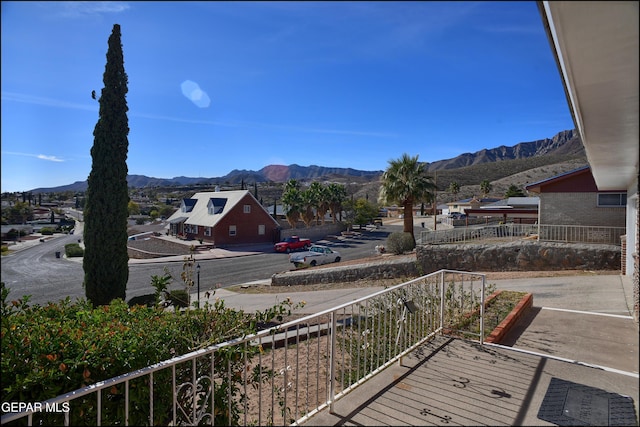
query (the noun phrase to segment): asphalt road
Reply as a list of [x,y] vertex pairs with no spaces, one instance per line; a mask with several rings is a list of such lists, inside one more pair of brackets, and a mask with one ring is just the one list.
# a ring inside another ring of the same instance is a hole
[[[43,305],[50,301],[56,302],[69,296],[72,301],[85,295],[82,284],[84,275],[81,259],[56,258],[55,252],[59,251],[64,255],[64,244],[76,242],[83,236],[79,234],[58,236],[51,240],[3,257],[1,265],[2,280],[10,290],[9,300],[14,300],[26,295],[31,295],[30,303]],[[269,247],[265,247],[264,252],[254,255],[240,257],[205,260],[200,261],[200,292],[215,288],[218,284],[223,288],[239,284],[268,279],[275,273],[289,270],[293,267],[288,261],[288,254],[274,253]],[[166,267],[175,279],[170,288],[175,289],[183,288],[179,277],[183,267],[182,262],[168,262],[147,264],[130,264],[127,291],[127,300],[135,296],[154,293],[151,281],[152,275],[162,275]],[[338,250],[345,261],[367,257],[372,255],[377,244],[384,243],[389,233],[401,230],[401,226],[389,225],[343,242],[328,243],[328,245]]]

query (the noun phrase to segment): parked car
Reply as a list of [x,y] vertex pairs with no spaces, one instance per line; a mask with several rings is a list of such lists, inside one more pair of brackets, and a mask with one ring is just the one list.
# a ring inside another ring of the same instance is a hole
[[274,248],[276,252],[284,252],[289,253],[295,250],[307,250],[313,245],[309,239],[304,239],[297,236],[291,236],[286,238],[282,241],[275,244]]
[[456,219],[464,219],[468,216],[466,214],[457,212],[456,212],[449,214],[449,218]]
[[299,267],[304,265],[313,266],[341,261],[341,257],[340,253],[326,246],[314,245],[307,252],[296,254],[291,254],[289,257],[290,262]]

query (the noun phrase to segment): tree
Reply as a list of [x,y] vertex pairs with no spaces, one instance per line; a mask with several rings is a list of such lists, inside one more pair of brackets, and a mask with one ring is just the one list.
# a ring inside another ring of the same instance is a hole
[[482,197],[486,197],[491,191],[492,189],[492,185],[489,180],[485,179],[480,184],[480,189],[482,193]]
[[340,215],[340,220],[342,220],[341,214],[342,212],[342,206],[347,197],[347,191],[345,186],[340,184],[334,183],[330,183],[327,188],[328,201],[333,223],[335,223],[337,215]]
[[307,190],[300,193],[301,197],[301,217],[307,228],[309,228],[315,217],[314,208],[315,204],[314,195],[308,188]]
[[132,200],[131,199],[128,203],[128,214],[131,215],[140,215],[141,212],[140,205]]
[[362,225],[371,223],[376,216],[377,216],[379,211],[377,206],[363,198],[359,198],[355,203],[353,207],[354,213],[354,223]]
[[88,178],[87,199],[84,215],[85,221],[84,231],[85,251],[83,260],[85,293],[88,300],[95,306],[109,304],[112,300],[125,297],[129,273],[127,247],[128,188],[126,179],[127,173],[128,135],[129,131],[127,113],[128,109],[126,99],[128,79],[125,72],[120,27],[115,24],[108,42],[107,60],[103,77],[104,86],[99,99],[99,118],[94,130],[94,143],[91,150],[92,168]]
[[291,179],[286,184],[282,196],[282,200],[285,216],[290,226],[295,229],[301,214],[302,204],[302,196],[299,188],[299,184],[295,179]]
[[27,202],[20,202],[18,201],[12,206],[7,210],[3,210],[2,218],[9,224],[26,224],[28,220],[33,220],[33,208],[29,206]]
[[324,220],[326,211],[328,207],[328,194],[325,187],[319,182],[312,182],[309,187],[307,191],[309,194],[309,199],[316,211],[316,226],[321,222],[324,226]]
[[454,195],[454,201],[460,191],[460,185],[455,181],[453,181],[449,184],[448,191]]
[[431,177],[427,175],[423,163],[418,163],[418,155],[411,157],[406,153],[399,159],[389,161],[389,165],[382,176],[382,183],[380,188],[379,201],[382,204],[389,204],[396,203],[403,206],[404,220],[403,231],[410,233],[415,241],[413,222],[413,207],[417,202],[433,200],[433,194],[436,190],[436,186]]
[[505,194],[505,198],[512,197],[525,197],[525,194],[522,189],[514,184],[511,184],[507,190]]

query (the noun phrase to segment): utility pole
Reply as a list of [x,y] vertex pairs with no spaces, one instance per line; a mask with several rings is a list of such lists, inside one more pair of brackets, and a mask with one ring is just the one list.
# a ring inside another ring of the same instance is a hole
[[434,224],[433,229],[435,232],[437,225],[437,171],[434,171],[434,182],[435,186],[433,202],[433,208]]

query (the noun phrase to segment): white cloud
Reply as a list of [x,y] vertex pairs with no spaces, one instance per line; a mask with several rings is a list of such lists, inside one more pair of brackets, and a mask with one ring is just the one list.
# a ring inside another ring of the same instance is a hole
[[62,2],[63,9],[59,12],[61,16],[70,17],[83,17],[91,15],[96,15],[112,13],[119,13],[127,10],[131,7],[125,2],[95,1],[97,2],[89,1],[80,1],[76,2],[72,1],[73,2]]
[[14,155],[21,156],[34,157],[43,160],[55,162],[64,162],[65,160],[53,155],[35,154],[17,152],[3,151],[2,150],[2,155]]
[[[98,111],[98,104],[94,101],[95,105],[73,103],[55,99],[35,96],[26,94],[11,92],[2,92],[1,98],[5,101],[9,101],[54,107],[59,108],[77,109],[89,111]],[[87,94],[87,98],[89,98],[91,94]]]
[[55,156],[49,155],[38,154],[36,157],[40,159],[45,160],[56,162],[63,162],[64,160],[59,158]]

